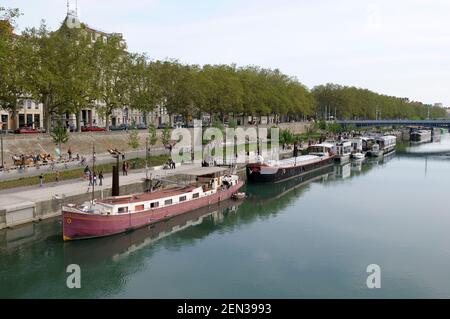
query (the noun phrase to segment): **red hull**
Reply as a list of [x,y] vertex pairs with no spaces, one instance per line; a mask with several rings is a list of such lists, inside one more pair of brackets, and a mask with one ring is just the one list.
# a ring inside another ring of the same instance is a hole
[[216,204],[229,198],[241,188],[245,184],[240,180],[238,184],[225,190],[218,191],[216,194],[175,205],[142,212],[123,215],[92,215],[68,212],[63,211],[63,237],[65,241],[70,240],[91,238],[108,236],[125,232],[129,230],[135,229],[173,217],[199,208]]

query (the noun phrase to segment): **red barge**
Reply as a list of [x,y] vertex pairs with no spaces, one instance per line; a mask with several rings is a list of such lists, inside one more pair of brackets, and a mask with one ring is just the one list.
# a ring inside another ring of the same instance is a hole
[[63,225],[63,237],[64,241],[108,236],[121,233],[172,218],[172,217],[204,207],[215,205],[232,197],[244,184],[237,175],[223,175],[216,172],[205,174],[197,175],[197,186],[189,186],[160,190],[152,192],[123,196],[117,196],[78,205],[70,204],[62,207]]

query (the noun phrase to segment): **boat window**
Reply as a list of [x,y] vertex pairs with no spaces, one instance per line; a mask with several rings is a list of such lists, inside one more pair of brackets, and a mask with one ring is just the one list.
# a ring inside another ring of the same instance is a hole
[[135,211],[143,211],[144,209],[144,205],[139,205],[135,206]]
[[150,204],[150,207],[153,208],[159,207],[159,202],[154,202]]
[[179,196],[179,201],[182,202],[187,200],[187,197],[185,196],[181,196],[180,198]]
[[173,201],[172,199],[167,199],[169,200],[165,200],[165,205],[170,205],[174,202]]
[[194,193],[192,197],[195,199],[195,198],[199,198],[199,193]]
[[128,211],[128,207],[119,207],[118,209],[118,213],[127,213]]

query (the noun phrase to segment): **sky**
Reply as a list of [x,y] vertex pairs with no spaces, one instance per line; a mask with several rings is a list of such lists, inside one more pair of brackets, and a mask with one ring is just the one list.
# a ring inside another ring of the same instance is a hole
[[[219,64],[256,65],[267,68],[277,68],[285,73],[296,77],[309,88],[322,84],[331,83],[367,88],[378,93],[397,96],[432,104],[439,102],[450,107],[450,0],[375,0],[371,1],[357,0],[130,0],[78,0],[78,14],[82,22],[104,31],[122,33],[127,42],[129,50],[133,52],[145,52],[153,59],[175,59],[185,63],[200,64]],[[43,18],[51,29],[56,29],[66,15],[66,0],[0,0],[0,6],[19,8],[24,15],[18,20],[18,29],[22,31],[26,27],[38,26]],[[75,0],[71,0],[71,9],[75,9]]]

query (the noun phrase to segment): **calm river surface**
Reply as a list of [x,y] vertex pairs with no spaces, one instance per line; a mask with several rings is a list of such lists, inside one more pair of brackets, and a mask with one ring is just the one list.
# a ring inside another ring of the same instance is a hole
[[[450,138],[447,133],[438,143],[417,146],[401,145],[397,153],[382,160],[332,167],[305,177],[274,185],[246,186],[249,198],[242,203],[234,202],[224,203],[223,207],[195,212],[156,226],[109,238],[62,243],[60,220],[55,219],[0,232],[0,297],[7,298],[318,298],[406,298],[425,297],[450,298]],[[366,267],[372,263],[381,266],[381,289],[369,290],[366,285]],[[81,289],[66,289],[66,266],[77,263],[81,268]]]

